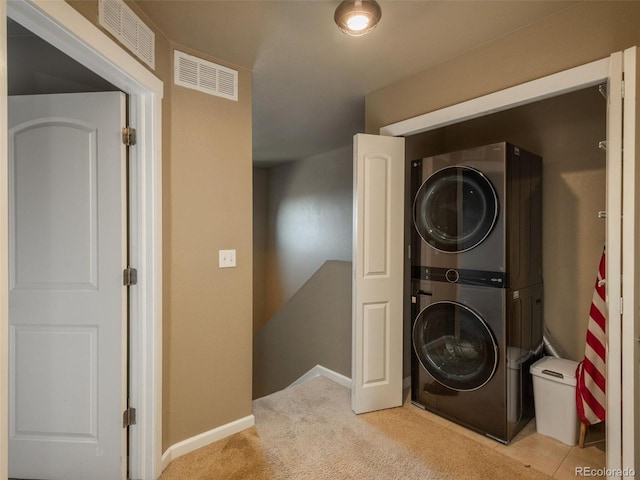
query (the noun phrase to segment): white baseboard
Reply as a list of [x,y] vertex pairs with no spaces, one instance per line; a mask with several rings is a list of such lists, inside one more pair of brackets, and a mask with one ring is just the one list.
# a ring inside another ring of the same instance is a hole
[[[345,376],[320,365],[317,365],[310,370],[295,381],[287,388],[300,384],[319,376],[324,376],[349,389],[352,387],[352,380]],[[403,380],[403,390],[411,387],[411,377],[405,377]]]
[[225,438],[255,425],[255,420],[254,415],[250,415],[221,426],[174,444],[167,449],[162,456],[161,466],[162,472],[168,466],[171,461],[183,455],[214,442]]
[[317,365],[310,370],[295,381],[287,388],[300,384],[319,376],[323,376],[330,379],[343,386],[350,389],[352,385],[351,379],[345,376],[320,365]]

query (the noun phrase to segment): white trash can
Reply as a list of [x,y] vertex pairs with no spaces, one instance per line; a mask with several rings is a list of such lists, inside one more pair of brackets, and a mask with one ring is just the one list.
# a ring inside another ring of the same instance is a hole
[[554,438],[568,445],[572,446],[578,443],[580,421],[577,416],[575,390],[576,386],[576,369],[579,363],[570,360],[551,357],[543,357],[530,367],[533,380],[536,427],[537,432]]

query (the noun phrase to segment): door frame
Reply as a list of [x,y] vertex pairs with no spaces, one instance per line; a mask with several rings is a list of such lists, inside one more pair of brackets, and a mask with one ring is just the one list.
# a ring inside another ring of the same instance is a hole
[[602,59],[547,76],[450,106],[387,125],[380,128],[380,135],[403,136],[408,136],[447,126],[505,110],[601,84],[609,79],[609,67],[610,57]]
[[[432,130],[490,114],[590,87],[609,82],[612,78],[611,65],[616,58],[614,53],[612,57],[608,57],[476,98],[381,127],[379,131],[380,135],[401,136],[408,136]],[[608,415],[613,412],[607,423],[606,429],[607,441],[607,468],[616,469],[622,467],[622,423],[620,414],[609,408]],[[610,342],[607,361],[607,378],[619,377],[622,367],[620,333],[610,334]],[[619,405],[622,400],[622,387],[615,382],[607,382],[607,405]],[[610,303],[608,332],[619,332],[621,327],[619,316],[610,314],[616,307]],[[607,278],[620,278],[620,271],[616,268],[611,271],[611,267],[607,261]],[[620,295],[620,286],[611,283],[608,287],[612,299]],[[607,225],[608,237],[612,229]],[[606,153],[609,159],[611,147]],[[616,236],[620,237],[619,228]]]
[[[163,83],[102,31],[64,1],[30,0],[12,0],[0,3],[0,144],[7,144],[7,95],[6,16],[11,17],[57,48],[113,84],[129,96],[129,123],[137,129],[137,144],[130,151],[135,166],[130,172],[130,262],[139,272],[137,286],[130,288],[130,402],[138,409],[137,424],[129,432],[131,478],[154,479],[160,475],[162,439],[162,222],[161,104],[163,95]],[[0,209],[0,365],[0,478],[7,478],[8,452],[8,244],[8,226],[6,209]],[[0,198],[7,202],[7,177],[8,151],[0,148]]]

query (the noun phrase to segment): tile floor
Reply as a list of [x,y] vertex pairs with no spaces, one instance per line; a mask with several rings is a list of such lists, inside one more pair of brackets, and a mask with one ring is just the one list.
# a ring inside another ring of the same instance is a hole
[[[553,438],[540,434],[536,431],[535,418],[507,445],[502,444],[431,413],[412,406],[432,420],[472,439],[496,451],[528,466],[551,476],[555,479],[564,480],[580,478],[576,473],[576,468],[587,467],[595,470],[604,468],[606,464],[605,451],[606,446],[603,423],[590,428],[586,437],[585,446],[582,450],[577,446],[571,447]],[[593,479],[604,479],[604,476],[589,476]]]

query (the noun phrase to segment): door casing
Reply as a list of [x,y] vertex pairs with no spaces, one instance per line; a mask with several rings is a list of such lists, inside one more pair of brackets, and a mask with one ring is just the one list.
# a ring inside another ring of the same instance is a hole
[[[129,152],[132,158],[130,211],[131,221],[131,264],[138,269],[138,285],[131,291],[131,323],[130,341],[131,355],[130,374],[132,378],[130,400],[138,409],[137,426],[130,428],[130,478],[153,479],[159,477],[161,461],[162,393],[162,348],[162,233],[161,104],[163,93],[163,83],[128,53],[68,4],[63,1],[30,0],[20,1],[0,2],[0,107],[0,134],[6,146],[7,124],[6,16],[9,16],[57,48],[95,72],[130,96],[130,125],[138,129],[137,145]],[[8,416],[7,403],[8,381],[7,369],[8,357],[7,246],[8,226],[6,213],[3,209],[0,213],[0,366],[0,478],[7,478],[7,450]],[[7,150],[0,149],[0,198],[7,202]]]

